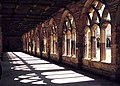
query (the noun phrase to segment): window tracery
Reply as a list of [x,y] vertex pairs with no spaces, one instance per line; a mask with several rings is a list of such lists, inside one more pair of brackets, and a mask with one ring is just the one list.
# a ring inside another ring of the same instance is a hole
[[[86,13],[87,16],[86,21],[85,34],[84,45],[85,43],[85,50],[84,55],[85,53],[84,57],[86,58],[89,58],[93,60],[104,61],[110,63],[111,61],[111,26],[110,22],[111,18],[110,19],[110,14],[105,4],[98,0],[94,0],[91,4],[87,12]],[[108,48],[109,46],[109,50]]]
[[57,52],[57,26],[54,20],[53,20],[50,26],[51,26],[51,52],[49,53],[53,54],[56,54]]
[[69,13],[68,13],[65,18],[63,24],[63,34],[62,32],[63,40],[62,38],[63,45],[62,43],[63,51],[62,49],[63,53],[62,51],[63,55],[63,56],[74,57],[76,57],[76,29],[74,20],[73,16]]

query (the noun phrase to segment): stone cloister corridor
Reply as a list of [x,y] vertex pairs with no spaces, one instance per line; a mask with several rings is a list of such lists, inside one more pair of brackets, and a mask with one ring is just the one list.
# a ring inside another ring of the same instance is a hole
[[0,86],[35,86],[118,86],[120,85],[119,83],[111,82],[110,80],[106,80],[106,78],[104,77],[93,74],[88,73],[81,70],[73,69],[67,66],[60,64],[56,64],[42,59],[31,55],[20,52],[6,52],[8,53],[4,53],[4,62],[2,62],[4,68],[3,69],[3,73],[2,80],[0,80]]
[[120,86],[120,26],[120,0],[1,0],[0,3],[0,86],[14,86],[21,85],[19,86],[43,85],[52,86],[61,85],[68,86],[66,85],[73,86]]

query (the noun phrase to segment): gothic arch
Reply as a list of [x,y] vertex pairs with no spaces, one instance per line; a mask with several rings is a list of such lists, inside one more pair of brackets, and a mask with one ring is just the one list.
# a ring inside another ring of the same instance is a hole
[[62,24],[61,23],[62,27],[62,55],[65,56],[72,57],[76,57],[76,27],[75,23],[74,18],[71,13],[67,10],[65,10],[62,16],[61,22]]
[[[65,10],[62,15],[60,22],[60,27],[61,29],[64,23],[64,21],[67,15],[70,14],[73,18],[74,20],[74,16],[73,16],[71,11],[67,10]],[[76,24],[74,25],[76,26]],[[76,29],[76,27],[74,28]]]
[[55,21],[52,17],[49,22],[50,34],[50,54],[57,54],[57,43],[58,45],[57,41],[58,37],[57,32],[58,30],[56,29],[58,29]]
[[[82,11],[82,15],[81,17],[83,16],[84,19],[83,20],[88,22],[83,22],[83,27],[87,27],[86,26],[90,27],[91,33],[91,58],[93,59],[99,57],[99,61],[100,59],[106,61],[107,61],[107,57],[109,56],[107,56],[108,51],[106,49],[106,35],[107,37],[109,33],[109,37],[111,38],[111,29],[110,25],[111,26],[110,22],[111,22],[110,14],[108,10],[109,10],[106,5],[104,1],[96,0],[87,0],[85,5],[83,6],[85,6]],[[111,53],[110,51],[109,54]],[[111,58],[111,56],[109,57],[110,58]],[[86,50],[85,52],[87,52]],[[111,62],[110,60],[109,62]]]
[[35,53],[38,55],[40,55],[40,38],[39,29],[37,27],[35,30]]

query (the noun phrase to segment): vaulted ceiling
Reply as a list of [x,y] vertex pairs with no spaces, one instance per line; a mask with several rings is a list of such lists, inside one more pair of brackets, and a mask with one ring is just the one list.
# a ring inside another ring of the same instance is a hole
[[33,28],[38,24],[42,23],[43,22],[47,19],[52,16],[53,13],[57,13],[61,8],[66,7],[66,5],[72,2],[73,1],[79,1],[77,0],[2,0],[0,6],[0,10],[1,24],[4,37],[5,36],[21,36],[23,33],[28,31]]

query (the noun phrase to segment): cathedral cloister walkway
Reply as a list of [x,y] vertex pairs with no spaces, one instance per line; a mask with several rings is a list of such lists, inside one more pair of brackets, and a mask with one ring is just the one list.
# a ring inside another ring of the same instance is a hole
[[3,72],[2,79],[0,81],[0,86],[120,86],[120,84],[111,81],[107,78],[99,76],[94,74],[90,74],[90,73],[75,69],[67,67],[61,64],[57,64],[49,62],[40,58],[33,56],[20,52],[8,52],[4,54],[4,61],[2,62]]

